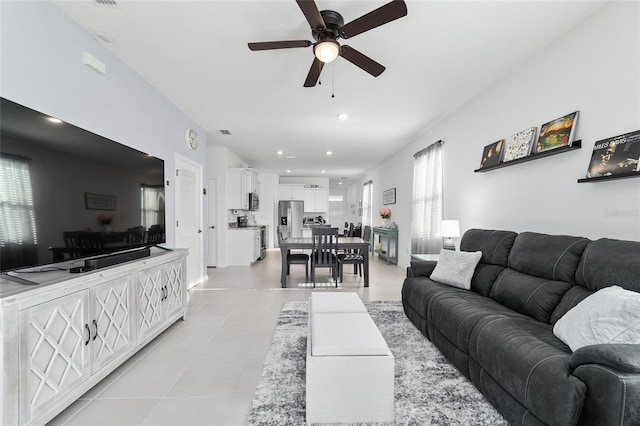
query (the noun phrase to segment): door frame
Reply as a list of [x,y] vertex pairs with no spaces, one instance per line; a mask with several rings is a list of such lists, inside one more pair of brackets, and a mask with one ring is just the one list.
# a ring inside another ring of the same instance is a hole
[[[197,226],[200,231],[203,230],[204,204],[204,199],[202,191],[204,187],[203,184],[203,165],[193,160],[178,153],[175,153],[174,159],[175,170],[178,171],[180,163],[184,163],[196,169],[197,181],[195,190],[196,194],[200,201],[200,207],[197,211],[198,215],[197,222]],[[206,280],[207,276],[205,270],[205,264],[204,260],[206,255],[203,236],[205,232],[199,232],[197,242],[200,252],[200,257],[196,259],[198,267],[197,268],[198,272],[195,276],[195,280],[191,282],[188,281],[189,272],[187,270],[187,289],[188,289]],[[180,219],[178,204],[179,199],[178,195],[179,187],[176,176],[174,214],[176,224],[174,224],[176,245],[179,237],[179,230],[177,224]]]

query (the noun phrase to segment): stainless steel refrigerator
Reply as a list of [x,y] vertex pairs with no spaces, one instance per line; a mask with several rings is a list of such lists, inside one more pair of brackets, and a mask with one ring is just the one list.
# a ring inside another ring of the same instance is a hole
[[304,210],[304,201],[279,201],[278,208],[278,213],[277,217],[278,223],[282,231],[283,238],[298,238],[302,237]]

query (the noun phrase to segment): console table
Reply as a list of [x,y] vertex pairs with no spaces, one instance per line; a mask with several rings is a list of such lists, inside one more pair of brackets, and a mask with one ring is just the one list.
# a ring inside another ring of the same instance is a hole
[[[374,253],[378,253],[379,257],[387,260],[387,264],[391,263],[396,264],[398,263],[398,232],[397,228],[388,228],[374,227],[372,229]],[[378,236],[378,240],[376,243],[376,236]],[[386,240],[386,245],[382,243]]]
[[[27,269],[28,273],[10,273],[35,283],[31,285],[19,284],[0,277],[0,364],[2,372],[1,385],[0,425],[43,425],[57,415],[177,320],[185,317],[187,308],[186,277],[186,258],[188,251],[183,249],[168,252],[153,248],[149,257],[85,273],[73,274],[67,272],[73,261]],[[67,269],[63,270],[52,270],[51,266]]]

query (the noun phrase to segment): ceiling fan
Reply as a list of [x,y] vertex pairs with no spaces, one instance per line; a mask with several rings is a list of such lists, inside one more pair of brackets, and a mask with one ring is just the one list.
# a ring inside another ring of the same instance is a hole
[[375,77],[379,76],[384,71],[385,67],[357,50],[347,45],[340,45],[338,38],[347,39],[407,15],[406,3],[402,0],[394,0],[346,24],[339,13],[331,10],[319,11],[314,0],[295,0],[310,25],[315,43],[307,40],[298,40],[259,42],[248,43],[249,49],[253,51],[306,47],[313,46],[315,56],[310,70],[304,83],[304,87],[314,87],[318,80],[324,64],[335,60],[338,55],[342,57]]

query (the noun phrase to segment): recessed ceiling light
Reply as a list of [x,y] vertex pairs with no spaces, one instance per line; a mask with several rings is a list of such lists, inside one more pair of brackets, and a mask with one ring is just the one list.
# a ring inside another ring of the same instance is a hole
[[277,155],[283,155],[283,151],[281,150],[279,150],[275,153],[277,153]]
[[326,170],[321,170],[321,173],[324,173],[322,174],[326,173]]
[[349,115],[346,113],[341,113],[337,115],[337,117],[338,119],[343,121],[347,119]]
[[53,123],[57,124],[61,124],[62,122],[63,121],[59,119],[54,117],[47,117],[47,120]]
[[289,170],[286,170],[286,173],[290,173],[293,171]]
[[284,157],[287,159],[293,159],[297,158],[293,155],[288,155]]
[[332,151],[327,151],[326,154],[327,155],[329,156],[332,155]]
[[342,185],[342,182],[339,182],[339,185]]

